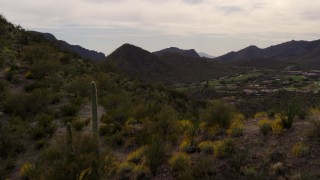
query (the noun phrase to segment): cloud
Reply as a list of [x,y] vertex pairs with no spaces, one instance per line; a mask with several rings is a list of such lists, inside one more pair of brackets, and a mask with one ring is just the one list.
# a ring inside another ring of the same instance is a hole
[[313,22],[319,22],[320,2],[310,2],[306,3],[302,0],[283,0],[273,1],[261,0],[257,1],[245,0],[235,0],[231,1],[217,0],[132,0],[48,0],[2,0],[0,3],[0,10],[9,18],[31,28],[54,26],[61,27],[70,24],[95,28],[117,27],[132,28],[161,33],[169,34],[184,35],[196,33],[233,33],[256,32],[293,32],[300,33],[305,31],[309,33],[319,28],[319,25]]

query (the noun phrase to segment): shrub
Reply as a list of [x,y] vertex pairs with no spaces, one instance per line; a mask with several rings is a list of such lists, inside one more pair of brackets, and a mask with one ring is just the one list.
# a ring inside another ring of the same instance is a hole
[[107,124],[102,124],[102,122],[99,126],[99,131],[101,136],[103,136],[107,134],[108,134],[109,130],[109,128]]
[[234,141],[230,139],[225,139],[227,140],[223,140],[216,142],[215,141],[214,148],[214,156],[220,158],[226,158],[233,154],[235,150],[235,146]]
[[302,142],[297,142],[299,143],[294,144],[293,148],[292,146],[292,151],[293,155],[297,156],[298,157],[302,157],[306,156],[310,154],[310,150],[309,146],[308,146]]
[[78,118],[72,121],[72,127],[73,127],[78,131],[82,130],[85,125],[85,124],[84,120],[82,120]]
[[71,103],[69,104],[63,105],[60,109],[63,116],[73,116],[77,114],[79,110],[79,106]]
[[279,113],[279,116],[281,120],[281,124],[283,128],[288,129],[290,129],[292,125],[294,119],[297,114],[298,116],[299,110],[300,112],[300,108],[295,102],[293,103],[288,103],[287,108]]
[[126,179],[130,177],[130,175],[133,171],[135,167],[135,164],[128,162],[125,162],[121,163],[118,167],[117,171],[117,175],[122,179]]
[[215,103],[206,108],[201,114],[201,115],[200,119],[206,122],[208,126],[217,125],[218,125],[223,128],[226,129],[229,127],[235,114],[235,110],[234,107],[225,103],[219,102],[215,102]]
[[263,135],[267,135],[271,130],[272,132],[272,128],[271,125],[272,121],[268,119],[261,119],[258,123],[259,128]]
[[147,179],[151,178],[152,175],[150,169],[147,167],[143,165],[138,165],[134,167],[133,172],[136,180],[137,179]]
[[255,119],[259,119],[266,118],[268,117],[268,113],[266,112],[257,112],[254,116]]
[[147,163],[149,167],[153,174],[156,174],[158,167],[162,164],[164,157],[164,144],[160,138],[154,138],[149,147],[146,154],[147,154]]
[[127,158],[127,161],[130,162],[137,164],[141,162],[147,150],[147,146],[143,146],[134,151],[129,154]]
[[202,152],[207,153],[205,154],[209,154],[213,153],[214,149],[214,143],[211,141],[204,141],[198,144],[199,151],[200,150]]
[[282,125],[282,120],[280,118],[276,118],[276,119],[272,121],[271,125],[272,131],[276,134],[281,134],[284,130],[284,129]]
[[23,164],[20,170],[20,176],[24,179],[32,179],[34,177],[35,169],[33,164],[29,163],[24,163],[26,164]]
[[191,170],[192,170],[192,178],[190,179],[212,179],[212,175],[215,173],[217,164],[215,159],[214,157],[203,154],[200,154],[199,158],[195,161],[193,162],[195,163]]
[[237,119],[233,120],[233,121],[227,131],[227,134],[233,137],[238,137],[242,135],[243,135],[244,127],[244,126],[241,120],[240,119]]
[[187,170],[190,166],[191,164],[191,160],[189,156],[185,153],[178,153],[176,154],[172,157],[170,158],[169,163],[173,171],[183,171]]
[[310,114],[309,120],[310,118],[311,128],[307,131],[307,135],[310,139],[314,139],[320,141],[320,121],[319,117],[320,113],[319,109],[312,109],[310,112],[311,116]]

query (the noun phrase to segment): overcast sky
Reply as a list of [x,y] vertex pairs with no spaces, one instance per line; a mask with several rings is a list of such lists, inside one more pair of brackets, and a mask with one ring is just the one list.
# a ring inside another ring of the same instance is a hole
[[131,43],[150,51],[154,51],[173,46],[185,49],[194,49],[199,52],[205,52],[217,56],[231,51],[235,51],[250,45],[256,45],[261,48],[291,40],[313,40],[320,39],[320,0],[315,0],[0,0],[0,11],[7,19],[15,24],[19,24],[26,29],[52,33],[58,38],[66,41],[72,44],[76,44],[108,54],[124,43]]

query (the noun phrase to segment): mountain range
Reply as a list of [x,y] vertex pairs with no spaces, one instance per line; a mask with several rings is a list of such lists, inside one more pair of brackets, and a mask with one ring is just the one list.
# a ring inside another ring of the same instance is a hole
[[183,50],[176,48],[170,48],[152,53],[130,44],[124,44],[108,56],[107,57],[107,63],[109,63],[116,67],[120,71],[126,75],[139,79],[144,82],[154,82],[173,83],[184,82],[186,83],[197,82],[224,76],[231,72],[235,72],[239,70],[230,66],[217,61],[210,61],[200,57],[194,50]]
[[49,33],[34,32],[34,33],[38,33],[42,36],[47,40],[52,43],[53,43],[58,46],[61,50],[64,50],[72,52],[76,54],[85,59],[88,59],[94,61],[100,61],[105,60],[106,57],[104,53],[91,50],[84,48],[78,45],[72,45],[62,40],[58,40],[55,36]]
[[235,52],[231,52],[226,54],[219,57],[214,58],[214,60],[230,63],[234,65],[243,66],[248,66],[252,67],[261,68],[282,69],[290,65],[294,65],[297,69],[301,69],[320,68],[320,40],[310,41],[296,41],[292,40],[292,41],[287,42],[273,46],[267,48],[261,49],[255,46],[250,46],[239,51]]

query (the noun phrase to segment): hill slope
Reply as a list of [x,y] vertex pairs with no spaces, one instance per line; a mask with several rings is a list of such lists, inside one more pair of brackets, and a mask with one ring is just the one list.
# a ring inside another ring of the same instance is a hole
[[197,82],[219,77],[223,76],[229,73],[234,73],[235,69],[223,64],[219,62],[214,62],[206,60],[202,58],[187,56],[183,54],[175,52],[171,52],[151,53],[138,47],[129,44],[125,44],[117,49],[107,57],[107,62],[112,64],[119,70],[128,76],[131,76],[143,81],[144,82],[155,82],[174,83],[183,82],[188,83],[193,82]]
[[91,50],[84,48],[78,45],[72,45],[62,40],[58,40],[55,36],[49,33],[41,33],[39,32],[44,38],[51,42],[55,44],[62,50],[66,50],[74,53],[85,59],[89,59],[95,61],[101,61],[105,59],[106,58],[104,53]]
[[159,56],[161,56],[167,53],[175,53],[183,55],[187,57],[196,58],[200,58],[199,54],[193,49],[187,50],[183,50],[176,47],[172,47],[168,48],[158,51],[152,53]]

